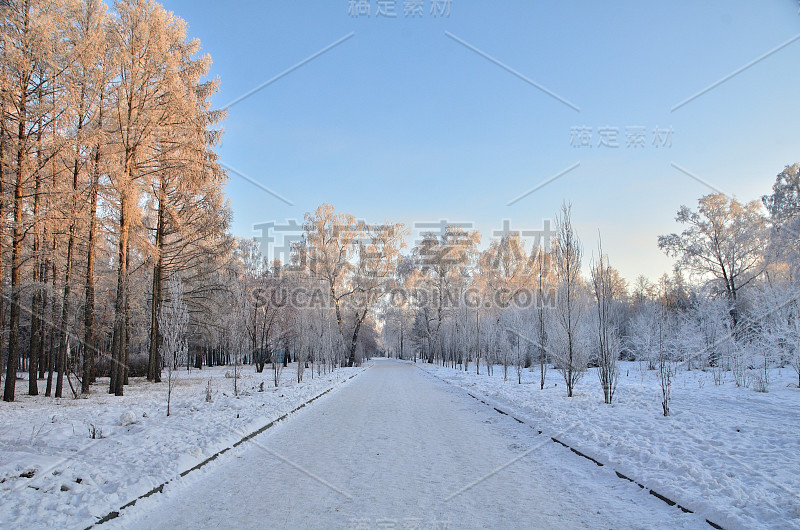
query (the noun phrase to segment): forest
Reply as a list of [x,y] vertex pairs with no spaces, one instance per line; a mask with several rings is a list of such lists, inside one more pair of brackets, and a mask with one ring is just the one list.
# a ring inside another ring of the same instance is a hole
[[262,256],[256,241],[231,234],[231,210],[225,195],[227,175],[216,154],[226,112],[211,105],[219,80],[209,78],[211,60],[188,35],[185,22],[152,0],[119,0],[110,7],[99,0],[4,1],[0,77],[0,322],[2,336],[4,400],[13,402],[26,373],[28,394],[64,397],[102,391],[121,396],[132,376],[158,382],[176,369],[223,365],[260,371],[296,362],[298,382],[306,369],[328,371],[382,355],[491,373],[499,365],[506,379],[521,379],[522,370],[539,371],[542,388],[548,368],[562,374],[568,396],[589,367],[596,368],[606,403],[613,403],[621,360],[635,360],[660,374],[663,415],[669,415],[671,381],[678,370],[707,370],[720,382],[729,376],[737,385],[767,393],[771,367],[790,366],[800,374],[800,325],[796,284],[800,203],[800,165],[788,165],[778,173],[771,193],[748,203],[715,191],[676,211],[677,232],[652,239],[675,263],[675,270],[653,282],[642,276],[631,283],[621,277],[596,236],[585,246],[573,227],[571,205],[561,204],[551,236],[531,243],[513,231],[484,243],[479,232],[452,226],[425,235],[408,248],[409,230],[399,223],[372,224],[325,203],[304,217],[303,235],[285,264]]

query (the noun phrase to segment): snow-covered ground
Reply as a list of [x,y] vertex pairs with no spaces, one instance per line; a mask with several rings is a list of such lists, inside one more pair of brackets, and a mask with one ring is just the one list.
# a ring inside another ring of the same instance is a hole
[[534,430],[475,401],[460,390],[428,376],[406,361],[374,360],[374,366],[339,391],[306,408],[203,469],[167,486],[163,493],[143,500],[109,523],[109,528],[267,528],[356,529],[391,528],[709,528],[702,518],[668,506],[642,490],[556,444]]
[[[271,373],[256,374],[246,366],[237,399],[225,367],[180,373],[169,419],[166,415],[166,387],[135,378],[122,399],[105,394],[102,379],[89,399],[54,399],[24,396],[27,381],[19,381],[18,402],[0,404],[0,524],[3,528],[84,527],[221,450],[329,388],[342,388],[197,472],[170,483],[165,490],[124,511],[114,526],[190,526],[208,523],[285,527],[313,522],[321,527],[450,523],[450,527],[514,524],[578,527],[706,527],[704,517],[729,528],[800,528],[800,394],[792,371],[773,372],[769,394],[736,387],[731,380],[715,387],[711,373],[680,371],[673,383],[672,417],[662,417],[657,374],[624,362],[614,406],[604,405],[596,374],[588,372],[569,399],[559,373],[550,369],[545,390],[538,388],[538,372],[524,371],[521,386],[512,368],[506,383],[499,366],[491,377],[446,367],[375,360],[375,367],[346,385],[339,384],[362,369],[343,369],[296,384],[294,365],[284,370],[280,388],[271,388]],[[696,512],[685,515],[614,475],[615,469]],[[548,440],[553,435],[608,466],[600,468]],[[523,426],[468,397],[458,386],[527,422]],[[486,479],[449,499],[449,495],[482,477]],[[210,380],[214,398],[206,403],[205,391]],[[133,416],[135,423],[123,426],[122,415]]]
[[[26,396],[27,380],[17,382],[17,402],[0,404],[0,527],[5,528],[83,528],[156,486],[169,480],[270,422],[364,369],[347,367],[319,376],[306,369],[302,383],[296,383],[296,364],[283,369],[280,387],[274,389],[269,365],[261,375],[246,365],[239,381],[240,396],[234,397],[233,379],[224,377],[233,368],[227,367],[177,372],[170,417],[166,417],[166,382],[157,385],[135,377],[121,399],[104,393],[109,381],[100,379],[87,399],[56,399]],[[206,403],[206,390],[210,380],[212,401]]]
[[559,372],[549,369],[544,390],[540,390],[538,367],[535,372],[523,371],[522,385],[517,383],[516,372],[510,367],[508,381],[504,382],[502,367],[495,367],[493,376],[487,376],[483,365],[479,376],[471,365],[468,373],[446,367],[417,363],[426,372],[485,398],[590,456],[727,528],[800,528],[800,391],[796,386],[796,374],[790,369],[774,370],[768,394],[737,387],[729,378],[720,386],[714,386],[712,373],[679,371],[673,382],[673,398],[670,417],[662,417],[658,372],[643,370],[635,363],[622,363],[620,381],[613,407],[605,405],[597,374],[591,369],[578,384],[574,398],[567,398],[564,383]]

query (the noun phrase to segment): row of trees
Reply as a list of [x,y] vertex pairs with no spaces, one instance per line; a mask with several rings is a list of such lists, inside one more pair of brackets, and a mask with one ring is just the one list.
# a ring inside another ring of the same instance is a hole
[[[383,342],[392,355],[416,359],[418,352],[428,360],[467,368],[473,362],[478,373],[500,363],[507,379],[510,366],[520,372],[537,364],[543,386],[548,365],[561,371],[568,396],[572,396],[575,384],[590,367],[594,366],[607,403],[612,403],[618,375],[617,359],[635,359],[660,373],[664,414],[669,415],[671,381],[677,368],[713,370],[717,384],[730,374],[736,384],[767,392],[771,367],[793,365],[800,379],[800,328],[796,280],[800,254],[797,243],[800,214],[800,165],[787,166],[777,177],[772,194],[746,204],[718,192],[700,198],[696,209],[681,206],[676,219],[684,231],[659,237],[659,247],[676,259],[675,272],[653,284],[642,276],[630,287],[610,264],[600,244],[590,259],[587,277],[582,276],[583,248],[572,226],[569,207],[565,205],[558,216],[553,240],[526,250],[518,234],[510,233],[493,241],[483,253],[477,250],[478,235],[451,228],[438,238],[431,234],[415,248],[398,273],[398,281],[412,294],[403,305],[389,303],[384,310]],[[475,292],[490,303],[450,304],[453,293]],[[518,298],[532,299],[534,303],[523,307],[509,302]]]
[[621,344],[620,306],[624,301],[626,285],[600,248],[592,259],[590,282],[582,277],[583,247],[573,227],[570,207],[565,204],[557,217],[554,231],[535,241],[528,249],[519,232],[509,232],[492,241],[485,250],[479,252],[480,234],[451,226],[441,234],[428,233],[404,261],[398,275],[398,293],[384,301],[382,337],[386,348],[396,356],[414,358],[420,353],[428,362],[440,361],[466,370],[473,363],[477,372],[491,373],[495,364],[502,364],[505,380],[513,367],[520,382],[522,370],[537,364],[543,389],[547,369],[551,364],[563,374],[569,396],[590,362],[598,362],[607,403],[612,401],[618,373],[616,366]]
[[290,264],[266,263],[253,242],[240,241],[238,247],[245,273],[241,298],[249,309],[236,320],[247,325],[248,344],[243,348],[259,372],[278,350],[295,352],[299,379],[308,361],[323,369],[360,362],[363,356],[379,349],[398,357],[446,364],[488,373],[501,364],[506,380],[513,369],[520,382],[523,369],[538,369],[542,389],[550,366],[562,374],[568,397],[589,367],[595,367],[606,403],[612,403],[617,385],[619,359],[637,360],[660,375],[664,414],[669,415],[672,378],[678,368],[712,370],[718,384],[730,373],[736,384],[767,391],[771,366],[791,364],[800,373],[799,290],[793,286],[799,257],[790,242],[797,240],[793,225],[800,210],[800,180],[797,165],[786,168],[778,177],[771,196],[745,204],[719,193],[701,197],[696,211],[683,206],[676,217],[685,230],[659,238],[659,246],[676,259],[676,270],[653,284],[641,276],[631,287],[610,264],[599,242],[584,277],[584,250],[571,222],[571,208],[565,204],[556,218],[555,230],[527,247],[518,232],[507,232],[481,251],[479,233],[448,225],[441,233],[426,233],[407,255],[402,255],[404,227],[394,224],[371,226],[326,204],[306,216],[303,239],[295,245]]
[[[744,204],[720,193],[701,197],[696,210],[683,206],[676,217],[685,230],[659,238],[659,246],[676,259],[676,270],[653,284],[641,276],[631,287],[610,264],[600,242],[588,261],[588,275],[584,275],[584,250],[571,222],[571,208],[565,204],[556,218],[555,229],[527,246],[518,232],[507,232],[480,251],[480,234],[451,225],[439,233],[426,233],[407,255],[402,255],[404,227],[390,224],[370,226],[325,204],[306,216],[305,231],[288,264],[266,264],[253,243],[240,242],[239,249],[250,247],[246,277],[251,295],[249,324],[250,352],[260,352],[252,360],[259,372],[277,349],[296,352],[299,378],[307,360],[324,367],[358,363],[363,356],[380,348],[392,356],[442,363],[488,373],[501,364],[506,380],[514,370],[519,382],[524,369],[538,369],[542,389],[550,366],[562,374],[568,397],[589,367],[595,367],[606,403],[612,403],[618,381],[618,359],[637,360],[660,374],[664,413],[669,414],[671,381],[677,368],[712,370],[719,384],[728,373],[737,384],[767,391],[770,366],[792,364],[800,375],[800,339],[794,281],[799,256],[786,241],[795,239],[793,225],[800,210],[798,166],[789,166],[778,177],[771,196]],[[790,214],[792,200],[797,214]]]
[[17,368],[28,368],[30,395],[39,393],[37,380],[46,375],[46,395],[62,396],[65,383],[81,382],[72,392],[86,392],[98,373],[110,375],[110,392],[122,395],[133,357],[147,351],[147,377],[159,381],[161,373],[159,309],[165,298],[164,281],[169,276],[183,277],[192,333],[209,333],[224,278],[232,274],[232,240],[227,231],[229,212],[223,193],[224,176],[212,151],[220,136],[216,127],[223,114],[210,108],[210,98],[217,89],[216,81],[205,81],[211,58],[199,55],[199,41],[187,39],[185,23],[150,0],[123,0],[113,3],[113,12],[100,0],[9,0],[0,6],[0,269],[3,277],[0,308],[5,364],[4,401],[14,401]]
[[290,262],[286,264],[276,260],[270,263],[260,254],[255,241],[239,240],[237,250],[242,270],[240,286],[236,291],[237,305],[242,308],[236,319],[242,336],[247,338],[243,355],[251,357],[257,371],[262,372],[267,362],[272,362],[273,370],[280,369],[275,358],[282,358],[285,364],[289,353],[297,362],[299,382],[308,362],[320,372],[344,365],[352,366],[379,349],[374,309],[377,301],[386,294],[393,283],[404,243],[405,228],[399,224],[370,225],[347,214],[336,212],[330,204],[323,204],[313,213],[306,214],[302,239],[294,246]]
[[[236,378],[243,363],[253,363],[259,372],[271,361],[277,385],[281,360],[299,359],[298,380],[308,360],[321,370],[358,362],[365,351],[377,351],[376,327],[371,310],[394,274],[404,233],[401,225],[370,226],[326,205],[307,216],[304,242],[295,249],[295,264],[267,263],[252,241],[233,238],[228,232],[230,213],[223,189],[226,178],[214,150],[220,138],[219,124],[224,115],[209,104],[218,83],[207,78],[211,58],[199,54],[200,42],[186,38],[186,23],[152,0],[116,0],[110,8],[100,0],[13,0],[0,4],[0,279],[0,324],[5,367],[4,400],[14,401],[18,370],[28,370],[28,394],[38,395],[40,379],[46,379],[45,395],[61,397],[67,384],[75,395],[87,392],[98,376],[109,376],[109,392],[121,396],[132,373],[160,383],[164,366],[171,376],[177,365],[232,364]],[[324,296],[325,305],[288,304],[279,297],[299,289]]]

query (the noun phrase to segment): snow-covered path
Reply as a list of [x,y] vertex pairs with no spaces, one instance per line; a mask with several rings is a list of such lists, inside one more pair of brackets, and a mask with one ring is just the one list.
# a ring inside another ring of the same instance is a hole
[[498,413],[404,362],[381,360],[347,386],[310,406],[214,463],[131,508],[109,526],[143,528],[253,527],[266,528],[387,528],[480,527],[529,528],[664,528],[708,528],[700,518],[670,507],[605,470],[555,444],[526,425]]

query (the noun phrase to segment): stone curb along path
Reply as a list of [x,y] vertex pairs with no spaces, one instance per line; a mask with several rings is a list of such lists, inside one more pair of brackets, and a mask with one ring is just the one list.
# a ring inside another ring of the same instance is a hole
[[137,497],[121,507],[117,510],[111,511],[87,527],[86,530],[89,530],[119,517],[122,511],[135,505],[138,501],[152,496],[157,493],[162,493],[165,486],[191,473],[204,467],[225,453],[243,444],[269,429],[306,406],[345,384],[357,376],[363,373],[373,365],[370,364],[357,373],[350,376],[343,380],[339,381],[326,390],[299,405],[290,411],[271,421],[254,431],[246,435],[236,442],[212,455],[196,465],[182,472],[178,475],[160,484],[149,491]]
[[[556,438],[551,435],[550,440],[568,449],[577,455],[590,461],[599,467],[607,467],[613,471],[618,478],[626,480],[646,490],[652,495],[670,506],[674,506],[686,513],[695,513],[694,511],[679,504],[675,501],[646,486],[640,482],[621,473],[607,465]],[[545,434],[542,430],[535,427],[510,413],[498,407],[503,405],[491,403],[491,399],[485,396],[479,397],[464,388],[438,376],[424,369],[420,368],[422,372],[436,379],[454,387],[466,393],[470,397],[493,409],[499,414],[507,416],[521,424],[527,424],[540,435]],[[705,522],[710,526],[716,529],[723,530],[722,526],[704,517]]]

